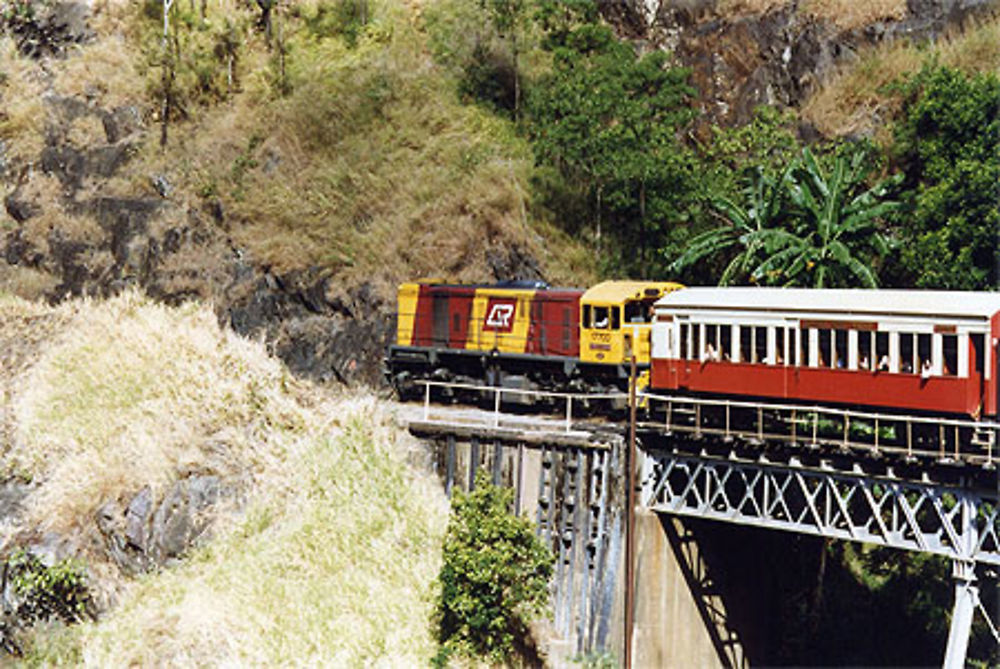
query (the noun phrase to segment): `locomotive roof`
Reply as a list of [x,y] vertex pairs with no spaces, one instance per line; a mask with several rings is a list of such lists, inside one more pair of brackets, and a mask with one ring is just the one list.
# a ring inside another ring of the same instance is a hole
[[611,280],[602,282],[588,289],[581,298],[585,302],[620,302],[631,299],[641,300],[645,298],[656,297],[672,290],[681,289],[681,284],[664,281]]
[[656,303],[659,308],[674,308],[720,310],[779,311],[846,314],[963,317],[991,317],[1000,311],[1000,293],[978,292],[905,290],[767,288],[759,287],[689,287],[667,294]]

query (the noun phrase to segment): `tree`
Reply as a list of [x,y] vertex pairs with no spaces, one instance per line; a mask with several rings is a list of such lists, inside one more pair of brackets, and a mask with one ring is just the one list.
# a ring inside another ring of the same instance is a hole
[[622,256],[622,264],[633,272],[649,272],[651,263],[645,249],[660,247],[664,230],[653,227],[649,221],[672,222],[683,219],[691,194],[692,154],[677,141],[677,133],[694,115],[689,103],[695,91],[687,85],[688,70],[668,67],[666,55],[658,51],[639,57],[631,47],[617,40],[609,28],[595,22],[574,26],[548,41],[555,46],[553,71],[539,80],[532,88],[527,99],[528,131],[539,164],[554,167],[568,184],[577,188],[594,203],[591,209],[597,247],[600,252],[605,214],[618,226],[612,229],[622,248],[641,250],[636,257]]
[[896,221],[903,242],[899,262],[899,283],[928,288],[975,290],[1000,288],[1000,120],[1000,80],[994,72],[969,76],[957,70],[931,62],[902,86],[904,98],[903,120],[895,129],[895,151],[905,176],[903,199],[907,205],[904,215]]
[[483,471],[476,478],[475,489],[467,494],[457,493],[452,501],[452,513],[445,538],[437,610],[437,622],[441,651],[438,660],[442,663],[452,654],[484,658],[491,662],[501,663],[512,657],[516,644],[527,636],[527,623],[546,608],[549,598],[548,583],[552,573],[554,558],[549,548],[537,538],[530,520],[510,514],[513,492],[493,485]]
[[888,252],[889,242],[877,226],[883,217],[896,210],[900,204],[885,198],[897,179],[887,179],[868,188],[866,180],[871,170],[864,147],[848,145],[846,149],[832,157],[832,167],[827,172],[808,148],[775,179],[758,168],[752,171],[741,202],[723,197],[715,198],[714,209],[725,218],[726,224],[697,236],[671,268],[678,271],[720,254],[728,259],[719,284],[747,281],[760,284],[810,286],[818,288],[857,286],[875,288],[879,282],[871,266]]
[[670,267],[671,272],[678,273],[720,255],[732,255],[718,279],[719,285],[748,282],[766,256],[766,251],[779,245],[782,232],[780,226],[786,211],[788,182],[791,178],[792,166],[788,166],[777,178],[770,176],[759,167],[752,168],[746,178],[742,201],[723,195],[714,196],[712,203],[713,209],[725,220],[722,225],[699,234],[691,240],[683,252]]
[[517,121],[520,116],[520,98],[519,47],[518,36],[527,14],[527,0],[480,0],[480,5],[486,10],[492,24],[501,38],[507,38],[510,42],[512,66],[514,81],[514,117]]
[[900,203],[886,199],[889,189],[898,181],[893,177],[866,188],[865,183],[869,168],[865,151],[855,147],[849,150],[849,155],[836,154],[829,174],[824,170],[808,148],[803,150],[801,160],[793,170],[793,179],[788,182],[789,198],[794,207],[791,230],[780,239],[773,249],[774,253],[755,270],[755,279],[767,278],[768,283],[810,286],[817,288],[859,286],[874,289],[878,284],[877,276],[872,267],[875,259],[888,253],[889,242],[879,229],[878,222],[898,207]]

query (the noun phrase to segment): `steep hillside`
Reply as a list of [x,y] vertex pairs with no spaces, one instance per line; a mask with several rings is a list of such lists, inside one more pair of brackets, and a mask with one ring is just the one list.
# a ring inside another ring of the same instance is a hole
[[20,646],[33,660],[91,664],[185,664],[323,662],[358,665],[378,658],[409,665],[426,663],[434,651],[429,624],[431,589],[438,567],[447,504],[437,482],[407,465],[423,458],[372,399],[334,397],[294,378],[259,345],[220,330],[211,311],[200,306],[166,307],[130,292],[109,301],[72,301],[53,308],[9,298],[0,300],[0,380],[3,390],[3,555],[24,549],[52,567],[70,568],[82,576],[90,598],[85,610],[101,619],[64,628],[54,617],[31,632],[19,626],[39,602],[12,579],[5,591],[5,615],[0,625],[4,647]]
[[402,280],[431,275],[466,280],[542,277],[558,283],[584,282],[593,276],[579,245],[530,215],[530,153],[508,124],[477,107],[461,104],[449,77],[428,55],[416,8],[394,2],[364,2],[365,15],[352,14],[347,3],[304,2],[263,17],[255,5],[240,2],[176,3],[170,16],[170,35],[164,51],[161,2],[100,2],[89,6],[39,2],[8,6],[0,92],[0,176],[5,192],[5,213],[0,215],[0,288],[29,298],[111,294],[133,284],[172,304],[190,298],[213,300],[220,318],[245,334],[264,334],[277,353],[296,371],[321,379],[378,382],[378,360],[389,330],[394,286]]

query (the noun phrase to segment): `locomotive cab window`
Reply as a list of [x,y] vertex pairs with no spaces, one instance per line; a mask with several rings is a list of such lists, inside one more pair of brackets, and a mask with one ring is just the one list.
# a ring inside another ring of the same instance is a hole
[[593,320],[589,324],[590,327],[597,329],[608,329],[611,323],[610,324],[609,307],[593,307]]
[[647,323],[652,321],[653,311],[653,302],[628,302],[624,308],[624,319],[625,323]]

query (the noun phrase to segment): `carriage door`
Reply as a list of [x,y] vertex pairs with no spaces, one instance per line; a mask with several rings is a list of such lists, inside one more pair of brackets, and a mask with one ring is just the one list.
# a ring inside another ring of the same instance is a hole
[[447,294],[434,294],[433,299],[433,327],[432,344],[436,347],[448,347],[449,343],[449,299]]

